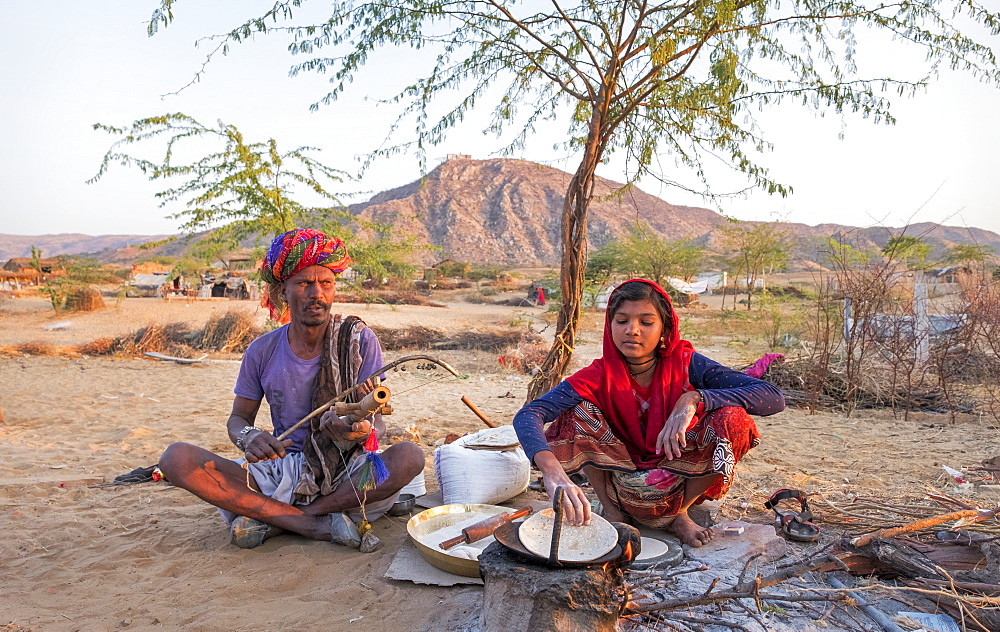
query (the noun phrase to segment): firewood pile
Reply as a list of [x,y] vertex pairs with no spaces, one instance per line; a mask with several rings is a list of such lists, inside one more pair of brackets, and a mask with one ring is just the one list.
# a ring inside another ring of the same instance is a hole
[[674,569],[629,571],[627,589],[629,596],[620,629],[693,632],[728,629],[746,631],[783,629],[884,630],[896,632],[919,628],[912,616],[938,616],[945,612],[964,630],[1000,631],[1000,507],[978,508],[934,488],[928,488],[926,496],[916,499],[834,498],[836,494],[813,494],[826,537],[823,542],[799,547],[789,562],[787,557],[770,564],[758,564],[753,557],[739,569],[713,569],[690,563]]
[[787,405],[803,408],[832,411],[894,407],[906,410],[942,413],[949,412],[973,412],[976,403],[963,392],[946,393],[941,388],[924,384],[922,388],[909,390],[899,383],[891,388],[892,381],[879,371],[866,371],[856,377],[856,384],[852,386],[846,373],[833,367],[825,371],[814,361],[805,359],[772,363],[763,377],[783,390]]

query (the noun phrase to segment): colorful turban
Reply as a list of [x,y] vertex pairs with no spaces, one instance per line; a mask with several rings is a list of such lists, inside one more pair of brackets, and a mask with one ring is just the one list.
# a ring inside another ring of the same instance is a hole
[[329,237],[320,231],[312,229],[295,229],[282,234],[274,239],[259,270],[262,279],[270,285],[261,304],[268,308],[272,319],[280,322],[282,313],[280,295],[277,290],[277,284],[293,276],[305,268],[316,265],[326,267],[338,274],[344,271],[351,262],[346,246],[340,239]]

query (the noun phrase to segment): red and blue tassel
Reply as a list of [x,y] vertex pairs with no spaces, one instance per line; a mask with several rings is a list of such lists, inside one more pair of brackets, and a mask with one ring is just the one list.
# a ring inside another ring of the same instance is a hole
[[384,461],[378,453],[379,448],[379,444],[375,429],[373,427],[363,446],[363,448],[366,453],[366,461],[361,470],[358,485],[358,490],[372,490],[386,482],[389,477],[390,473]]

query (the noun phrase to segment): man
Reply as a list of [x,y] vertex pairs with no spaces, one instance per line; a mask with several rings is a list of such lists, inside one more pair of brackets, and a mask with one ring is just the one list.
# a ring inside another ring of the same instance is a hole
[[[330,410],[280,442],[275,437],[346,388],[379,377],[373,374],[383,365],[381,348],[375,335],[360,319],[331,314],[336,278],[351,262],[343,242],[314,230],[297,229],[275,238],[259,271],[269,287],[263,302],[273,319],[287,324],[258,338],[247,348],[234,392],[236,396],[226,427],[231,441],[244,452],[246,466],[187,443],[170,444],[158,463],[167,480],[219,508],[231,529],[232,542],[243,549],[258,546],[267,538],[285,531],[358,548],[362,540],[355,521],[377,519],[394,502],[400,490],[424,468],[423,451],[408,441],[391,446],[380,455],[389,471],[388,479],[365,491],[357,482],[370,459],[361,446],[373,431],[384,432],[380,416],[351,423]],[[254,422],[263,397],[269,402],[274,434],[255,427]]]

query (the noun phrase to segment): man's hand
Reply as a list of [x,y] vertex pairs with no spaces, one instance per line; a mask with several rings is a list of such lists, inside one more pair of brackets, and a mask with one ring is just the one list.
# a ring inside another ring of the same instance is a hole
[[680,396],[660,433],[657,437],[656,446],[656,454],[664,453],[668,460],[681,457],[682,449],[686,447],[686,431],[698,408],[701,398],[700,394],[696,391],[689,391]]
[[334,441],[339,442],[361,441],[367,438],[371,431],[372,425],[370,421],[366,419],[349,424],[349,417],[339,417],[332,408],[321,415],[320,431]]
[[245,458],[251,463],[281,458],[285,457],[285,449],[292,445],[292,439],[286,439],[280,442],[270,433],[263,430],[252,431],[244,442],[245,448]]

